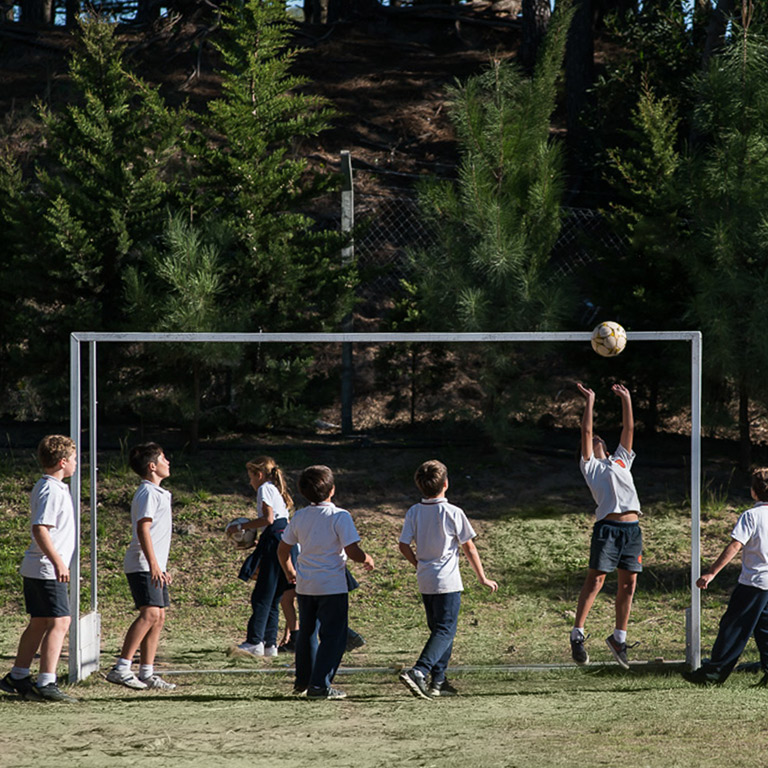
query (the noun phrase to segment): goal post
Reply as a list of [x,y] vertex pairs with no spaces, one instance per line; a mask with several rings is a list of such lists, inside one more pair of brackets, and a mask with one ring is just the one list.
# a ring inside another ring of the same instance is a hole
[[[76,546],[71,568],[70,597],[72,616],[69,644],[69,675],[71,683],[81,681],[99,668],[100,624],[98,608],[97,527],[98,504],[97,427],[97,345],[101,343],[267,343],[294,344],[335,343],[339,344],[424,343],[578,342],[590,343],[591,332],[573,332],[530,332],[464,333],[435,332],[389,333],[202,333],[75,332],[70,335],[70,432],[77,445],[77,468],[71,479],[71,490],[75,514]],[[686,632],[686,661],[692,669],[699,668],[701,628],[700,595],[695,583],[700,575],[701,436],[702,335],[700,331],[648,331],[627,333],[627,341],[682,341],[690,344],[691,366],[690,504],[691,508],[691,540],[690,605],[687,611]],[[82,501],[81,447],[83,404],[82,347],[85,343],[88,348],[88,403],[90,486],[89,496],[91,576],[90,611],[81,617],[81,582],[80,578]]]

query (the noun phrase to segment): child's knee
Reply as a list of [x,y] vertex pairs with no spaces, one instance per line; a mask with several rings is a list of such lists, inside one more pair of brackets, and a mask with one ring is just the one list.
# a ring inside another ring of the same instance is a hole
[[141,618],[148,623],[155,625],[164,624],[165,609],[157,606],[143,606],[140,610]]

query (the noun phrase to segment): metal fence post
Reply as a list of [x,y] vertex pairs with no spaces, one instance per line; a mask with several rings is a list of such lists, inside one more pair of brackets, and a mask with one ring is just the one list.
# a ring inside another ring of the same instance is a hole
[[[342,178],[341,207],[341,233],[349,238],[347,243],[341,252],[341,261],[343,266],[349,266],[354,261],[354,242],[351,236],[354,226],[354,193],[352,171],[351,156],[349,151],[343,150],[340,154],[340,163]],[[341,424],[342,434],[351,434],[353,430],[352,408],[353,398],[353,354],[352,343],[345,341],[342,345],[341,413]],[[353,331],[353,318],[351,312],[343,318],[341,326],[342,332],[349,333]]]

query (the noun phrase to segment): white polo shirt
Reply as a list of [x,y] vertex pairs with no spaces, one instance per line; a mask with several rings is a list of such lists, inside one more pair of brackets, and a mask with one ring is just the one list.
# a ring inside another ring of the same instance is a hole
[[[30,498],[31,526],[42,525],[48,527],[52,544],[66,565],[70,566],[75,547],[75,525],[73,505],[69,487],[63,482],[49,475],[44,475],[34,486]],[[52,580],[56,579],[55,570],[51,561],[42,551],[33,535],[30,545],[26,551],[19,571],[23,577]]]
[[133,497],[131,508],[132,538],[124,559],[124,573],[146,572],[150,570],[149,564],[141,548],[137,532],[137,525],[140,520],[147,518],[152,519],[149,532],[157,563],[162,571],[166,572],[172,531],[171,493],[148,480],[142,480]]
[[257,511],[260,517],[263,515],[263,506],[265,503],[271,507],[273,511],[275,520],[282,518],[289,518],[289,513],[285,501],[276,486],[271,482],[268,481],[259,486],[257,493]]
[[296,594],[315,596],[346,593],[348,589],[346,574],[347,557],[344,548],[361,540],[349,512],[336,506],[331,501],[301,508],[296,512],[283,532],[282,541],[290,546],[300,544],[296,567]]
[[410,545],[415,544],[417,562],[417,580],[419,592],[423,594],[440,594],[462,591],[463,587],[459,566],[460,546],[475,538],[476,534],[462,509],[449,503],[445,497],[423,499],[407,511],[399,542]]
[[631,468],[636,455],[633,451],[628,451],[620,444],[614,453],[604,460],[597,459],[593,454],[587,462],[581,457],[580,468],[597,506],[595,513],[597,522],[603,519],[609,514],[618,514],[626,512],[636,512],[642,516],[640,504],[631,472]]
[[758,502],[754,507],[744,512],[739,518],[730,536],[743,545],[741,572],[738,581],[741,584],[758,588],[762,590],[768,590],[768,502]]

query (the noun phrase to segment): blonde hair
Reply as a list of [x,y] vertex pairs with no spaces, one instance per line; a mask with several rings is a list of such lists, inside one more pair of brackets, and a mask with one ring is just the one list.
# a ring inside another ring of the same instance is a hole
[[267,480],[275,485],[285,502],[288,509],[293,510],[294,506],[294,502],[289,492],[286,480],[282,471],[273,458],[268,456],[260,456],[246,463],[246,468],[248,472],[254,474],[259,473],[263,475]]
[[70,457],[76,450],[76,445],[73,439],[66,436],[54,434],[45,436],[39,443],[37,451],[38,459],[42,468],[47,469],[54,467],[62,460]]

